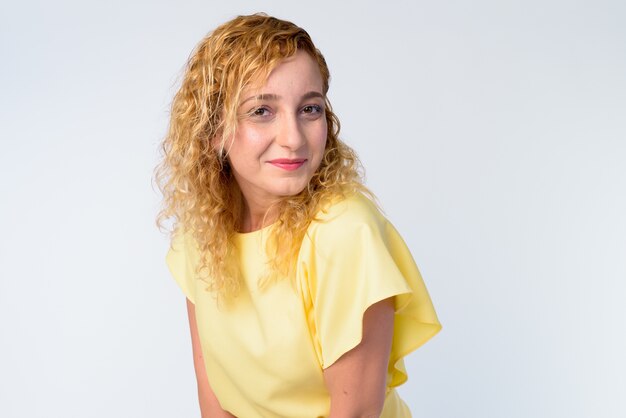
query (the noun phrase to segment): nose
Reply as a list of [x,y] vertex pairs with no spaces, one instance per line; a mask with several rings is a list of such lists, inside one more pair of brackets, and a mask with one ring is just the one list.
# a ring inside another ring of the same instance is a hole
[[296,150],[302,147],[306,142],[306,136],[302,124],[295,115],[284,115],[279,122],[279,128],[276,137],[276,143],[282,147],[292,150]]

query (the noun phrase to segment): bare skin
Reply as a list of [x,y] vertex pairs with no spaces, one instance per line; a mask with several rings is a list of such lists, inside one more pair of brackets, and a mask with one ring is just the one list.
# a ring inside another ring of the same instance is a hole
[[[362,340],[356,347],[346,353],[323,371],[325,383],[329,392],[331,400],[330,418],[375,418],[379,417],[383,407],[385,397],[387,369],[391,349],[394,315],[394,298],[389,298],[371,305],[364,314]],[[187,305],[192,341],[194,364],[196,374],[201,415],[204,418],[233,418],[232,414],[223,410],[211,388],[208,381],[198,334],[194,305],[187,299]]]
[[368,308],[364,315],[363,322],[363,336],[361,342],[354,348],[346,353],[330,366],[324,370],[324,379],[331,397],[331,405],[329,418],[378,418],[383,408],[386,390],[387,368],[392,344],[394,316],[394,298],[389,298],[374,304]]
[[187,308],[191,334],[194,365],[197,381],[198,393],[201,415],[202,418],[236,418],[235,416],[222,409],[220,404],[210,386],[207,378],[205,365],[200,343],[197,327],[195,312],[195,307],[193,303],[187,299]]

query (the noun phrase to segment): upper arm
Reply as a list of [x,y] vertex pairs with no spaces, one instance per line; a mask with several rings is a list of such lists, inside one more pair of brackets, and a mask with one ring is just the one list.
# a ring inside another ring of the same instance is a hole
[[324,370],[324,379],[331,397],[331,417],[378,417],[382,410],[385,396],[387,372],[393,334],[393,326],[395,309],[393,296],[373,304],[365,312],[363,319],[363,329],[361,342],[355,347],[341,356],[338,360]]
[[188,299],[186,299],[187,308],[190,331],[192,343],[193,358],[196,375],[199,385],[202,381],[207,380],[203,356],[199,336],[195,313],[195,305]]
[[220,404],[209,384],[205,366],[203,352],[201,346],[195,312],[195,305],[187,298],[187,307],[192,343],[193,356],[194,366],[197,382],[199,403],[202,417],[231,418],[235,416],[222,409]]

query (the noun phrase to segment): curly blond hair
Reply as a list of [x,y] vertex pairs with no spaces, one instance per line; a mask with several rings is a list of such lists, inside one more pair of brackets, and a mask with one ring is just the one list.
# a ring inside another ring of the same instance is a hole
[[[292,23],[262,14],[238,17],[218,27],[198,44],[187,64],[181,86],[173,99],[169,129],[162,143],[163,158],[155,171],[156,182],[163,194],[163,205],[157,217],[157,224],[162,230],[164,221],[173,218],[175,222],[170,234],[191,232],[197,244],[201,260],[196,272],[207,284],[207,289],[227,298],[234,296],[240,291],[241,280],[232,240],[242,224],[243,197],[225,158],[225,144],[234,137],[241,92],[245,87],[265,80],[281,60],[292,56],[298,51],[305,51],[317,62],[322,77],[324,95],[328,91],[330,75],[326,62],[306,31]],[[311,221],[332,200],[358,190],[372,196],[362,183],[361,166],[353,150],[338,139],[340,125],[326,97],[327,140],[321,164],[305,189],[297,195],[282,198],[278,203],[278,218],[270,230],[266,244],[269,260],[268,275],[260,282],[269,283],[276,278],[293,276],[297,256],[302,240]]]

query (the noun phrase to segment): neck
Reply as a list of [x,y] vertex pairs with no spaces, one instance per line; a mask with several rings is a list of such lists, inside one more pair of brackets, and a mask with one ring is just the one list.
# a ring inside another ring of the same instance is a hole
[[274,222],[278,217],[278,209],[272,202],[264,205],[251,205],[244,199],[241,227],[240,228],[243,233],[256,231]]

